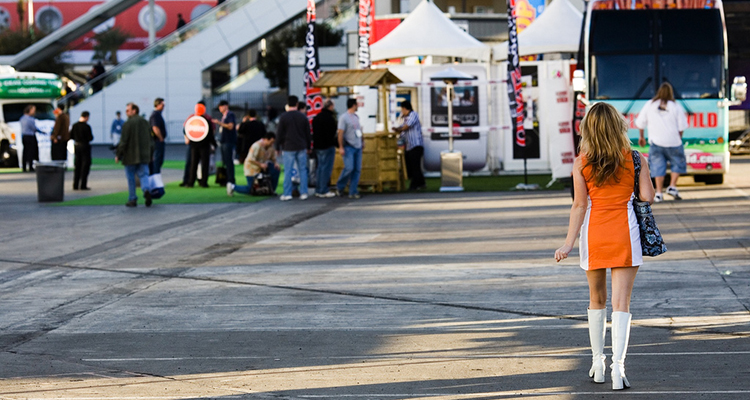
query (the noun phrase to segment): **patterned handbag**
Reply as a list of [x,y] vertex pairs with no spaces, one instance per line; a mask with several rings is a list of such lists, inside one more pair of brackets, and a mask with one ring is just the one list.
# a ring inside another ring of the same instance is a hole
[[666,252],[667,248],[655,221],[650,204],[639,199],[639,179],[641,168],[641,160],[638,151],[633,150],[632,155],[635,173],[635,178],[633,206],[639,226],[642,251],[642,255],[654,257]]

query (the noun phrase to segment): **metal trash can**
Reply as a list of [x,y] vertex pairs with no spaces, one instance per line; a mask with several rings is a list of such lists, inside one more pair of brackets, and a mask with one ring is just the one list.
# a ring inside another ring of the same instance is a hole
[[35,167],[37,180],[38,198],[38,202],[62,202],[64,198],[64,187],[66,166],[64,161],[54,161],[52,162],[35,162]]

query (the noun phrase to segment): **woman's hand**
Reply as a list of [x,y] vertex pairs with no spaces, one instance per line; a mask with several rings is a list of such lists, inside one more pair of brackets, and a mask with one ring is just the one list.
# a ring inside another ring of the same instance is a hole
[[572,250],[572,246],[570,246],[566,244],[555,251],[555,258],[557,262],[559,262],[567,258],[569,254]]

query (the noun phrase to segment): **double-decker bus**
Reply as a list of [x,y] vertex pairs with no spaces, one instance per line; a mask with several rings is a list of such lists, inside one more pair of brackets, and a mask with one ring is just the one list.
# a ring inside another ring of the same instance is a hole
[[734,79],[738,84],[734,85],[728,80],[727,36],[721,3],[701,0],[595,0],[589,3],[584,29],[585,76],[587,81],[586,96],[590,102],[606,101],[621,111],[630,125],[628,134],[635,149],[648,155],[648,147],[638,147],[639,132],[635,124],[636,117],[647,100],[651,99],[662,82],[669,82],[674,87],[676,100],[688,113],[689,128],[684,131],[683,138],[689,174],[693,175],[696,181],[719,185],[729,168],[728,135],[728,111],[743,78]]

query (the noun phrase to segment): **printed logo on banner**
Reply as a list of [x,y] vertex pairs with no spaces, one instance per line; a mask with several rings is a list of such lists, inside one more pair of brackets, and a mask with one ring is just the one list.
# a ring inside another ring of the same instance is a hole
[[516,22],[516,0],[508,0],[508,14],[509,36],[508,47],[509,51],[508,58],[508,93],[512,124],[515,135],[515,141],[518,146],[526,147],[526,137],[524,125],[524,103],[522,93],[522,78],[519,57]]
[[370,68],[371,64],[370,49],[369,45],[372,28],[372,16],[373,0],[359,0],[359,15],[358,34],[359,38],[358,53],[358,64],[360,69],[366,69]]
[[315,34],[316,8],[314,0],[308,0],[307,5],[307,21],[308,27],[305,42],[305,52],[306,58],[304,80],[306,91],[307,116],[310,121],[323,109],[323,101],[320,88],[314,88],[313,84],[319,79],[320,73],[318,50]]

